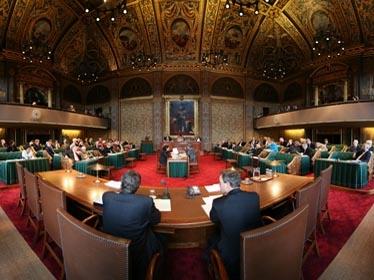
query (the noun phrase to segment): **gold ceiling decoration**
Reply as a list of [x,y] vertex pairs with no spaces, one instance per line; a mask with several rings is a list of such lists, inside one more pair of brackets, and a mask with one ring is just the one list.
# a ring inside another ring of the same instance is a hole
[[[311,63],[317,27],[323,25],[325,18],[329,18],[334,31],[344,43],[347,54],[352,49],[374,48],[374,1],[306,0],[279,0],[266,2],[262,0],[136,0],[120,1],[107,0],[115,9],[106,9],[108,20],[92,21],[89,37],[95,42],[105,63],[105,71],[113,71],[127,69],[129,58],[140,53],[149,54],[159,58],[157,63],[167,68],[181,68],[201,63],[202,54],[217,50],[227,55],[229,68],[241,68],[249,73],[257,72],[261,76],[263,70],[264,48],[269,45],[269,33],[274,19],[275,23],[275,38],[281,38],[273,42],[277,47],[277,41],[286,51],[286,56],[292,56],[297,59],[294,72],[298,72]],[[67,74],[72,74],[85,55],[85,44],[79,36],[85,36],[84,20],[87,0],[27,0],[22,1],[8,0],[0,3],[0,49],[18,53],[21,61],[23,47],[27,43],[34,26],[41,21],[50,23],[50,34],[46,41],[53,54],[53,68]],[[95,7],[105,6],[104,0],[88,0]],[[122,11],[121,17],[111,20],[111,14]],[[259,4],[259,13],[255,15],[256,7],[249,3]],[[240,9],[244,11],[243,16],[239,15]],[[95,14],[94,7],[89,13]],[[125,6],[127,13],[122,13]],[[225,7],[228,1],[230,8]],[[32,10],[35,1],[35,11]]]

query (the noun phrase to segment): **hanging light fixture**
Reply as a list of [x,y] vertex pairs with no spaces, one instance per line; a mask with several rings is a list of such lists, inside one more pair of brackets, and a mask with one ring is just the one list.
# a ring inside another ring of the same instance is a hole
[[141,51],[130,56],[128,63],[128,64],[132,69],[140,71],[145,70],[150,71],[152,68],[155,69],[160,60],[156,55],[151,54],[147,54],[142,51]]
[[86,14],[91,14],[94,18],[96,22],[100,22],[102,20],[107,19],[111,22],[115,22],[117,18],[128,13],[127,4],[126,0],[117,1],[119,0],[101,0],[97,5],[97,1],[85,0],[84,6],[84,10]]
[[332,29],[330,23],[329,26],[326,30],[319,30],[316,34],[314,40],[312,49],[314,58],[318,58],[326,55],[328,59],[335,57],[341,56],[345,50],[344,42],[341,38],[340,34],[339,34]]
[[258,15],[259,14],[259,10],[260,2],[262,1],[266,3],[267,5],[271,5],[274,4],[275,0],[226,0],[225,4],[225,8],[229,10],[232,6],[239,5],[239,9],[238,14],[240,17],[244,16],[245,12],[244,13],[244,8],[250,9],[253,10],[254,14]]
[[205,52],[202,54],[201,61],[202,65],[206,67],[210,67],[214,68],[221,67],[224,65],[228,66],[227,65],[229,64],[229,56],[222,50],[210,50],[209,52]]
[[[27,43],[24,43],[21,50],[22,54],[23,60],[30,63],[41,63],[52,60],[52,48],[48,44],[48,36],[44,36],[40,35],[38,36],[30,35],[31,39],[28,40]],[[37,18],[36,11],[36,0],[35,0],[33,4],[32,10],[30,14],[32,18]],[[48,26],[47,20],[42,18],[35,22],[44,21]],[[35,23],[34,26],[35,29]]]

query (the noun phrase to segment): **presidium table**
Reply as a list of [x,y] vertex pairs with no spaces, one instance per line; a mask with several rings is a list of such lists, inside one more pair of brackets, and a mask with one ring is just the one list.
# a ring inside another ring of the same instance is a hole
[[[187,197],[186,192],[187,188],[174,187],[169,189],[170,194],[170,210],[165,212],[161,211],[161,222],[153,228],[155,231],[168,234],[169,247],[179,248],[194,247],[204,247],[209,237],[215,229],[213,224],[209,219],[207,206],[209,199],[211,204],[213,198],[220,194],[218,184],[208,186],[210,192],[208,192],[206,187],[199,187],[201,194],[192,198]],[[39,178],[52,186],[65,191],[69,202],[77,203],[100,215],[103,209],[94,202],[101,201],[102,194],[107,191],[118,191],[118,189],[107,186],[109,182],[101,178],[99,183],[95,183],[96,177],[74,171],[68,173],[63,170],[50,171],[38,173]],[[260,208],[264,209],[274,205],[290,196],[303,187],[312,182],[313,178],[284,174],[279,174],[279,176],[265,182],[255,182],[252,184],[242,184],[241,188],[246,191],[254,191],[258,193],[260,197]],[[137,193],[145,195],[155,194],[158,198],[163,194],[164,188],[160,187],[146,186],[141,186]],[[160,199],[154,199],[157,208],[159,202],[169,201]]]

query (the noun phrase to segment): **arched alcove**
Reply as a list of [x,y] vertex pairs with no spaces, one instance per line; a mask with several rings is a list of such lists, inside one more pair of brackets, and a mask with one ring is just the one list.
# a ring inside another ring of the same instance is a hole
[[243,99],[244,95],[243,90],[241,86],[237,81],[232,78],[228,77],[224,77],[216,80],[213,84],[211,92],[211,95],[217,96],[230,97],[239,98]]
[[304,95],[302,87],[299,83],[295,82],[287,86],[286,91],[285,89],[284,94],[283,101],[292,101],[294,100],[301,99]]
[[191,77],[190,76],[181,74],[182,75],[177,75],[170,78],[166,83],[164,89],[166,95],[199,95],[199,86],[197,82]]
[[272,85],[265,83],[264,83],[260,85],[255,89],[254,98],[254,100],[259,102],[263,102],[278,103],[279,101],[279,96],[276,90]]
[[151,86],[149,82],[143,78],[141,78],[137,77],[129,80],[122,86],[121,91],[120,98],[130,98],[141,97],[152,96],[153,91]]
[[98,86],[94,86],[88,93],[86,99],[86,104],[88,105],[97,104],[101,104],[109,102],[110,100],[111,95],[109,90],[107,87],[100,85],[96,85]]
[[78,88],[73,85],[69,85],[65,87],[63,91],[63,101],[70,103],[82,104],[82,97],[80,92]]

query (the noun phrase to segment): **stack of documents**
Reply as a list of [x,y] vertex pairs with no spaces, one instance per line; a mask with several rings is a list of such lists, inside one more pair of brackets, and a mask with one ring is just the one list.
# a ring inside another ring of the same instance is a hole
[[212,184],[214,185],[209,185],[205,186],[206,189],[209,193],[214,192],[220,192],[220,185],[218,184]]
[[215,199],[222,196],[222,194],[218,194],[220,195],[214,195],[206,197],[203,197],[203,200],[205,204],[202,205],[202,207],[207,216],[209,217],[210,212],[212,207],[213,201]]
[[119,189],[117,190],[121,189],[121,183],[120,181],[116,181],[110,180],[112,181],[108,181],[108,182],[104,184],[107,186],[112,188]]
[[170,199],[155,199],[153,200],[156,208],[161,212],[170,212],[171,210],[171,203]]

